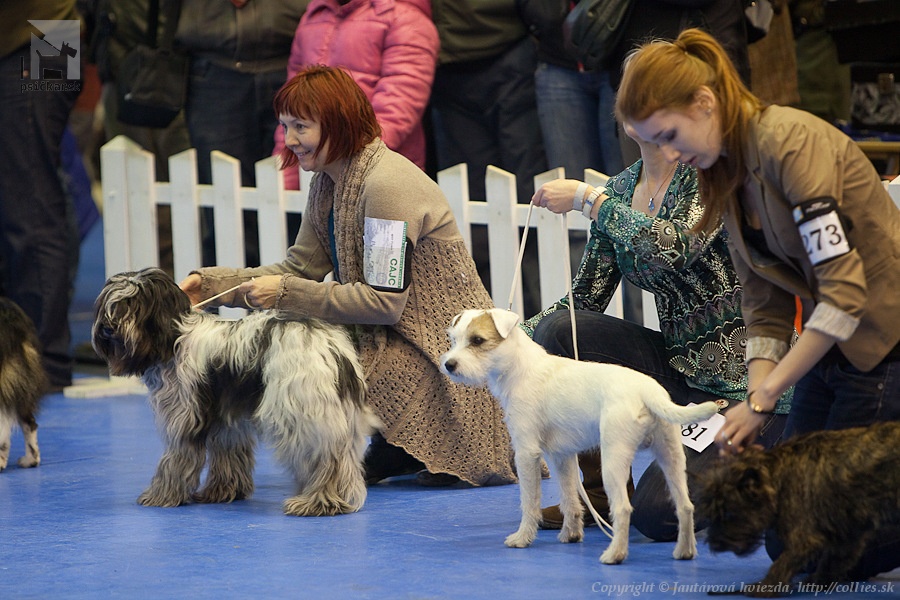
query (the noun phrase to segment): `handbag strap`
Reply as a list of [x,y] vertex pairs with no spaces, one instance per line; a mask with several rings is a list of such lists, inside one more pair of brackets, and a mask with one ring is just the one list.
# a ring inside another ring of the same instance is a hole
[[[164,10],[160,11],[160,0],[149,0],[148,4],[147,23],[147,27],[145,35],[145,42],[147,46],[171,51],[174,43],[175,32],[177,27],[177,22],[180,14],[181,0],[162,0]],[[159,17],[161,12],[165,17],[165,21],[162,36],[157,45],[157,35],[159,28]]]

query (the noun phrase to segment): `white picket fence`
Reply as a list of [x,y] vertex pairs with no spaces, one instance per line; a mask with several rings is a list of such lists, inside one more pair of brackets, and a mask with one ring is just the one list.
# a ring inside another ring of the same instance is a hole
[[[201,265],[200,206],[213,208],[217,264],[239,267],[245,262],[243,209],[255,210],[258,216],[260,264],[282,261],[292,240],[287,237],[286,212],[304,213],[311,174],[300,171],[300,191],[284,191],[283,179],[273,157],[256,163],[256,188],[241,187],[239,160],[219,152],[212,152],[212,185],[197,184],[195,150],[187,150],[169,159],[170,183],[156,182],[153,155],[122,135],[105,144],[101,150],[104,238],[107,275],[159,264],[156,205],[171,205],[174,271],[177,281]],[[497,307],[508,308],[510,292],[516,279],[512,309],[522,315],[522,277],[515,277],[520,230],[526,223],[529,206],[516,203],[515,175],[490,166],[486,174],[486,199],[469,199],[467,172],[465,164],[438,172],[438,182],[449,203],[468,246],[471,251],[471,224],[487,225],[492,297]],[[543,209],[534,209],[528,225],[537,230],[540,305],[548,306],[565,294],[567,287],[566,269],[563,260],[580,258],[584,246],[569,243],[568,230],[587,230],[590,223],[574,210],[562,218]],[[643,293],[643,322],[647,327],[658,329],[658,319],[652,295]],[[535,187],[565,175],[562,169],[553,169],[534,178]],[[621,317],[623,313],[621,293],[617,292],[606,313]],[[604,185],[607,177],[595,171],[585,171],[583,179],[593,185]],[[894,201],[900,207],[900,177],[885,184]],[[244,313],[238,309],[223,309],[223,315],[238,317]],[[559,251],[568,247],[569,255]]]
[[[108,142],[101,150],[104,240],[106,275],[159,265],[157,205],[171,206],[174,273],[177,281],[201,264],[200,206],[213,208],[217,264],[238,267],[245,265],[243,210],[255,210],[258,216],[260,264],[283,261],[289,244],[285,213],[304,213],[311,174],[300,171],[300,191],[285,190],[274,157],[256,163],[256,188],[241,187],[239,160],[219,152],[211,153],[213,184],[198,185],[196,173],[196,150],[189,149],[169,159],[169,182],[156,182],[154,156],[123,135]],[[487,225],[492,296],[497,307],[507,308],[514,279],[518,280],[511,309],[522,315],[522,279],[514,277],[521,231],[528,219],[528,206],[516,203],[515,175],[490,166],[486,175],[486,200],[469,200],[466,165],[459,165],[439,172],[437,181],[445,194],[471,251],[471,224]],[[532,211],[529,226],[537,229],[540,297],[542,306],[548,306],[565,294],[567,287],[565,260],[579,259],[584,246],[569,243],[568,229],[586,231],[590,223],[577,211],[561,217],[538,207]],[[654,302],[645,296],[645,324],[658,329]],[[536,176],[534,186],[565,175],[560,168]],[[607,177],[595,171],[587,171],[583,179],[594,185],[604,185]],[[622,296],[618,291],[607,313],[622,316]],[[222,309],[224,316],[239,317],[244,313],[238,309]],[[567,247],[570,254],[559,251]]]

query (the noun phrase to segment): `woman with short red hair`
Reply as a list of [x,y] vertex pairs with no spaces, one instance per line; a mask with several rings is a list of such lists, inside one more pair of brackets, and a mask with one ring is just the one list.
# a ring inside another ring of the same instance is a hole
[[194,303],[240,284],[238,291],[223,297],[225,305],[256,309],[276,309],[286,318],[314,318],[351,327],[367,374],[367,400],[385,425],[366,456],[367,479],[371,484],[387,477],[424,469],[417,478],[423,485],[447,485],[462,480],[475,485],[513,483],[511,447],[501,410],[485,388],[469,388],[452,383],[439,372],[439,356],[446,347],[446,328],[454,316],[465,309],[494,307],[482,284],[445,197],[436,183],[414,164],[383,144],[374,111],[362,90],[344,70],[324,66],[312,66],[298,73],[276,94],[275,105],[285,136],[282,167],[295,166],[314,173],[300,230],[283,263],[242,270],[211,266],[194,271],[181,284]]

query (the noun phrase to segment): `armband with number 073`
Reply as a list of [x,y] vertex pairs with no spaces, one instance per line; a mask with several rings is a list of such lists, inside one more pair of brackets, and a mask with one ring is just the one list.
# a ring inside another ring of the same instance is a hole
[[847,231],[836,201],[831,198],[819,198],[804,202],[794,207],[792,214],[811,264],[815,266],[851,252],[852,247],[847,236]]

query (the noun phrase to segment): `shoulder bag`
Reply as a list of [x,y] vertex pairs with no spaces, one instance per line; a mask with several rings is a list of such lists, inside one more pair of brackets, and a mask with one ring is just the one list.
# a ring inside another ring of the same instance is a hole
[[573,56],[586,67],[593,70],[606,67],[611,54],[621,40],[633,6],[633,0],[580,0],[567,17],[563,27],[566,46]]

